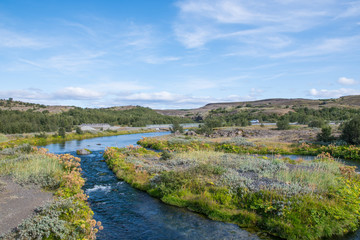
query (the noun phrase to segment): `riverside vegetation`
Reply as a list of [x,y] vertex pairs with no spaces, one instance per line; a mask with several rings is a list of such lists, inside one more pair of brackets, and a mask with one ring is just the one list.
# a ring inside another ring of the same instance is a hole
[[81,176],[80,159],[68,154],[58,155],[47,153],[47,149],[32,147],[29,145],[21,145],[14,148],[7,148],[0,151],[0,176],[8,176],[14,181],[22,185],[26,185],[30,184],[39,186],[45,190],[54,193],[54,200],[50,203],[36,210],[36,214],[25,220],[12,232],[1,237],[5,239],[95,239],[95,235],[98,230],[102,228],[101,223],[94,220],[92,211],[87,203],[87,197],[81,188],[84,184],[84,180]]
[[[212,219],[235,223],[242,227],[250,228],[287,239],[319,239],[336,235],[341,236],[358,228],[360,217],[360,177],[355,171],[355,167],[346,166],[334,159],[330,154],[322,150],[333,153],[342,150],[334,146],[325,146],[321,149],[305,144],[287,149],[275,148],[270,149],[263,146],[259,146],[240,137],[229,139],[219,142],[201,137],[192,137],[179,135],[156,138],[145,138],[137,142],[145,147],[164,151],[156,152],[140,147],[108,148],[104,154],[107,163],[117,176],[139,189],[143,190],[169,204],[187,208],[205,215]],[[250,155],[248,153],[292,153],[296,152],[319,154],[313,161],[291,160],[287,158]],[[348,147],[342,146],[343,151],[354,153],[360,149],[356,147]]]
[[14,147],[24,144],[29,144],[33,146],[44,146],[51,143],[58,143],[65,142],[71,140],[81,140],[91,138],[111,136],[142,133],[154,132],[156,130],[150,129],[131,129],[129,130],[110,130],[93,132],[85,131],[81,133],[67,133],[63,136],[61,136],[57,133],[53,134],[39,133],[41,134],[31,134],[25,135],[21,134],[11,135],[8,138],[4,135],[0,135],[0,150],[2,149]]

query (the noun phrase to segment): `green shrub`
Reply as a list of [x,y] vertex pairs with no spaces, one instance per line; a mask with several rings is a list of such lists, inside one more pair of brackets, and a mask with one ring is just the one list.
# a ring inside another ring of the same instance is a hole
[[350,144],[354,144],[359,145],[360,143],[360,116],[358,116],[347,122],[342,126],[342,130],[341,139],[345,141]]
[[276,123],[278,130],[287,130],[291,128],[291,126],[289,124],[289,120],[287,119],[284,119],[280,120]]
[[317,136],[317,140],[323,142],[329,142],[333,140],[334,139],[332,135],[332,130],[330,126],[324,126],[326,127],[322,127],[321,134],[320,132]]
[[324,120],[322,119],[316,119],[312,121],[308,124],[308,127],[323,128],[326,124]]
[[183,127],[177,122],[174,122],[172,126],[173,127],[170,127],[171,134],[172,133],[176,133],[177,131],[181,133],[185,132],[184,131]]

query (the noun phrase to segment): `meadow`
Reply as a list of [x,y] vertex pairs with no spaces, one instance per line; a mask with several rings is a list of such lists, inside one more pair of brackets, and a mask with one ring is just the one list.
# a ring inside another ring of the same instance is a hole
[[326,153],[320,154],[314,161],[295,161],[287,158],[255,156],[248,154],[243,154],[239,149],[257,149],[252,143],[240,138],[226,143],[216,143],[212,140],[194,139],[182,136],[144,139],[139,142],[144,146],[166,151],[156,152],[141,147],[109,148],[104,155],[109,166],[119,178],[124,180],[139,189],[143,190],[169,204],[187,208],[205,215],[212,219],[234,223],[240,226],[286,239],[320,239],[325,237],[338,236],[354,231],[359,227],[360,213],[360,177],[355,172],[355,168],[343,165]]

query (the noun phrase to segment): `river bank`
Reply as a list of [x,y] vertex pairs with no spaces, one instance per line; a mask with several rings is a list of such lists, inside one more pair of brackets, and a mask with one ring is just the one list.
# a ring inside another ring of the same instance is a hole
[[0,228],[0,239],[95,239],[95,235],[98,230],[102,228],[100,223],[96,224],[96,222],[93,218],[93,213],[87,202],[87,197],[81,188],[84,184],[84,180],[81,176],[80,159],[67,154],[59,155],[47,153],[47,149],[39,149],[25,144],[15,148],[10,148],[0,151],[0,175],[2,186],[0,193],[0,213],[2,221]]
[[80,134],[74,133],[75,132],[70,133],[66,133],[65,137],[58,136],[57,133],[26,134],[22,135],[16,134],[12,135],[4,136],[2,141],[0,141],[0,150],[5,148],[9,148],[20,145],[25,144],[29,144],[33,146],[44,146],[53,143],[61,143],[72,140],[80,140],[93,138],[132,134],[143,133],[157,132],[158,130],[154,129],[134,128],[130,127],[126,127],[118,130],[108,131],[84,132]]

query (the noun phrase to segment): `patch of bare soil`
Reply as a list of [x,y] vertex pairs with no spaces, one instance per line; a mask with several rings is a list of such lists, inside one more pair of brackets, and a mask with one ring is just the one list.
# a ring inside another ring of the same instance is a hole
[[35,209],[44,205],[48,202],[52,201],[53,197],[53,193],[42,191],[39,187],[35,186],[22,186],[14,182],[9,178],[0,177],[0,236],[9,232],[14,228],[18,226],[23,220],[29,217],[33,214]]

